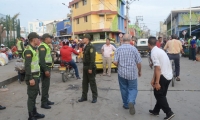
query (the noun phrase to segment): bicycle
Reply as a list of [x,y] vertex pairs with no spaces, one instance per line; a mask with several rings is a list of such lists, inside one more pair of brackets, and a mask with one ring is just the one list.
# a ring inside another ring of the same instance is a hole
[[61,71],[62,79],[62,81],[65,82],[68,80],[70,79],[68,78],[74,78],[75,76],[75,71],[70,65],[70,63],[66,62],[64,62],[60,65],[62,66],[58,69]]
[[172,75],[173,73],[172,82],[172,87],[174,87],[176,76],[175,65],[174,60],[170,60],[172,68]]

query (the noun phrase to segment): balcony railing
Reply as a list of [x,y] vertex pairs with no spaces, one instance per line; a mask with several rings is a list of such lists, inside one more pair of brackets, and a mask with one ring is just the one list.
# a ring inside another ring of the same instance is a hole
[[104,2],[97,4],[93,4],[92,7],[92,11],[96,11],[105,10],[118,11],[118,9],[117,4],[113,4],[109,2]]

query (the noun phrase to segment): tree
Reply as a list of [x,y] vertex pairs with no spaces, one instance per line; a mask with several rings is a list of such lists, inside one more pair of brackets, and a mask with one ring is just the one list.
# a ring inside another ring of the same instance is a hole
[[[7,22],[8,26],[7,24],[8,27],[7,31],[9,31],[10,35],[10,39],[14,38],[13,37],[12,35],[15,35],[15,31],[14,33],[15,29],[16,25],[17,25],[17,21],[16,20],[20,14],[21,13],[18,13],[16,14],[12,17],[11,18],[9,14],[7,17]],[[14,36],[14,37],[15,37],[16,36]]]

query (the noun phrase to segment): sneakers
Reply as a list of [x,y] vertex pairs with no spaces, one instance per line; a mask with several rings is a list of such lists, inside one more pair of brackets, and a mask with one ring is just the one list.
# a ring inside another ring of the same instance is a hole
[[80,80],[82,78],[78,77],[77,76],[77,80]]
[[176,115],[172,112],[168,113],[167,116],[163,119],[166,120],[170,120]]
[[129,109],[129,113],[132,115],[136,114],[135,113],[134,103],[133,105],[133,103],[129,103],[128,105]]
[[149,110],[149,112],[150,114],[155,116],[159,116],[159,113],[154,112],[153,110]]

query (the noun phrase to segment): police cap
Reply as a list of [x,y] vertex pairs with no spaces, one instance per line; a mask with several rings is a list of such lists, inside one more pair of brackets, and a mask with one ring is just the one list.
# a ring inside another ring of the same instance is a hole
[[83,40],[85,38],[89,38],[87,39],[91,40],[91,36],[88,34],[84,34],[83,36]]

